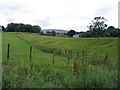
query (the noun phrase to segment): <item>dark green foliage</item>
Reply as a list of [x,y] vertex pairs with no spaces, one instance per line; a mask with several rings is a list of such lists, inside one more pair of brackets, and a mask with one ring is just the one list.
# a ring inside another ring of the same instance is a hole
[[114,26],[109,26],[106,31],[106,33],[105,33],[107,37],[118,37],[118,36],[120,33],[120,29],[118,28],[112,27]]
[[6,29],[3,25],[2,27],[2,31],[6,31]]
[[8,32],[15,32],[16,26],[14,23],[9,23],[11,24],[8,24],[6,29],[7,29]]
[[55,36],[57,34],[55,33],[57,32],[53,31],[51,32],[52,36]]
[[88,25],[89,30],[97,32],[101,37],[104,37],[103,30],[105,30],[107,28],[107,24],[105,24],[105,21],[108,21],[103,17],[95,17],[93,21],[92,20],[92,24],[91,22],[89,27]]
[[75,35],[76,32],[73,30],[71,30],[66,34],[71,37],[74,35]]
[[32,32],[32,26],[30,24],[26,24],[25,27],[26,32]]
[[86,26],[90,29],[88,31],[84,32],[79,32],[80,36],[83,37],[118,37],[120,33],[120,29],[118,28],[116,28],[112,26],[109,26],[107,29],[107,24],[104,23],[107,21],[104,17],[95,17],[93,21],[91,22],[89,26]]
[[[108,28],[102,31],[102,34],[106,37],[119,37],[120,33],[120,29],[118,28],[112,27],[114,26],[109,26]],[[79,33],[81,37],[100,37],[100,36],[96,31],[92,31],[91,29],[91,31],[89,30],[85,32],[81,32]]]
[[18,23],[9,23],[6,28],[6,31],[9,32],[25,32],[38,33],[41,31],[41,27],[37,25],[31,26],[33,25],[28,24]]
[[41,27],[37,25],[33,25],[35,26],[32,26],[32,32],[39,33],[41,31]]

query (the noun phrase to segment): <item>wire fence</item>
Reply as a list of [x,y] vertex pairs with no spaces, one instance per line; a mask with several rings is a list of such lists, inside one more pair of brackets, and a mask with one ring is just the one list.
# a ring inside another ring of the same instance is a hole
[[[55,58],[57,55],[60,56],[65,57],[67,61],[67,64],[71,63],[70,62],[71,57],[73,60],[81,60],[82,64],[84,62],[91,62],[93,64],[99,63],[103,63],[108,62],[109,54],[107,53],[103,56],[98,56],[100,55],[96,52],[95,51],[94,55],[89,55],[87,51],[73,50],[60,48],[58,49],[59,48],[54,48],[50,46],[45,46],[39,45],[41,46],[35,46],[35,47],[40,50],[44,52],[50,53],[54,56],[51,57],[52,63],[53,65],[55,62]],[[29,59],[30,61],[35,59],[37,58],[33,57],[33,53],[34,55],[38,53],[38,51],[34,51],[33,48],[34,46],[29,46],[28,49],[25,50],[21,49],[23,50],[19,49],[16,49],[13,47],[11,47],[10,42],[7,47],[7,60],[11,59],[9,58],[11,57],[15,56],[13,55],[17,53],[17,56],[15,57],[20,58],[21,56],[24,57],[28,57],[25,59]],[[12,50],[11,52],[11,49],[12,49]],[[12,54],[10,53],[12,52]],[[15,49],[13,49],[12,48],[13,48]],[[22,52],[24,53],[21,53]]]

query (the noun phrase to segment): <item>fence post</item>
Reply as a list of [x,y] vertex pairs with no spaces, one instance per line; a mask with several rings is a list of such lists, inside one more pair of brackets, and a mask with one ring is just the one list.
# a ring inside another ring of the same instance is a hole
[[108,63],[107,62],[108,60],[108,56],[109,56],[107,52],[106,55],[104,59],[103,58],[104,62]]
[[87,65],[87,51],[85,51],[85,68]]
[[54,64],[55,56],[55,49],[53,49],[53,57],[52,64]]
[[82,54],[82,64],[83,64],[85,57],[85,51],[83,51]]
[[85,56],[86,54],[86,58],[88,54],[86,50]]
[[71,51],[71,59],[72,57],[72,49]]
[[78,49],[76,55],[77,53],[77,59],[79,59],[79,52]]
[[67,56],[67,52],[65,48],[65,56]]
[[62,53],[61,47],[59,53],[60,57],[62,55],[61,51]]
[[30,46],[30,62],[32,59],[32,46]]
[[7,56],[7,59],[9,59],[10,55],[10,44],[8,44]]
[[69,65],[70,57],[70,50],[68,50],[68,63]]

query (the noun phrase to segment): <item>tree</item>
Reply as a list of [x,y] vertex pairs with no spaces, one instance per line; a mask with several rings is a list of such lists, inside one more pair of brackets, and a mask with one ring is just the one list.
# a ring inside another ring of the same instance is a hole
[[32,25],[28,24],[26,24],[25,27],[26,32],[32,32]]
[[118,28],[116,28],[117,32],[117,37],[120,37],[120,29]]
[[40,33],[41,29],[41,27],[37,25],[33,25],[35,26],[32,26],[32,32],[36,33]]
[[105,21],[108,21],[103,17],[95,17],[93,21],[92,20],[92,24],[91,22],[89,27],[88,25],[89,30],[94,31],[97,33],[99,33],[97,34],[103,37],[105,37],[105,36],[103,32],[106,28],[107,30],[107,24],[105,24]]
[[4,26],[0,26],[2,27],[2,31],[6,31],[6,28]]
[[46,34],[51,35],[51,32],[50,31],[46,31]]
[[7,26],[7,32],[14,32],[15,30],[15,28],[14,23],[9,23]]
[[110,26],[109,26],[106,31],[106,32],[108,35],[108,37],[118,37],[119,29],[114,28],[116,27]]
[[33,25],[28,24],[18,23],[9,23],[7,26],[6,31],[11,32],[25,32],[38,33],[41,31],[41,27],[37,25],[31,26]]
[[54,31],[51,32],[52,36],[56,36],[56,32]]
[[19,28],[20,32],[26,32],[25,28],[25,24],[21,23],[19,23]]
[[76,32],[74,30],[70,30],[67,34],[68,36],[73,37],[73,34],[74,36]]

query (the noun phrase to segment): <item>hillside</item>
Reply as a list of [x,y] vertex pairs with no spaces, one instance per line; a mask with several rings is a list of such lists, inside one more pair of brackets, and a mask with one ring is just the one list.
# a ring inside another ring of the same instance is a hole
[[[117,65],[118,57],[118,48],[117,43],[118,38],[65,38],[59,37],[45,36],[41,36],[37,34],[33,33],[14,33],[4,32],[2,36],[2,84],[3,88],[117,88],[118,86],[118,63]],[[71,50],[72,49],[74,54],[73,54],[72,58],[68,59],[68,57],[51,52],[47,52],[51,50],[47,47],[56,48],[56,51],[60,49],[60,47],[62,52],[66,47],[66,50],[70,49]],[[11,58],[7,59],[7,46],[9,42],[10,44],[10,57]],[[78,59],[75,59],[76,55],[76,48],[79,52],[80,50],[80,55]],[[32,46],[32,60],[29,59],[30,52],[30,46]],[[87,51],[87,56],[82,55],[82,50]],[[97,55],[96,57],[95,53],[96,51]],[[53,65],[53,61],[54,59],[54,63]],[[107,54],[105,53],[108,52]]]
[[64,49],[76,51],[75,50],[83,51],[87,51],[89,53],[87,54],[93,55],[96,51],[99,55],[103,55],[107,53],[112,57],[114,57],[111,59],[114,59],[116,61],[118,57],[118,38],[67,38],[59,37],[45,36],[41,36],[37,34],[29,34],[21,33],[23,34],[18,34],[18,36],[28,41],[32,44],[39,47],[41,45],[42,45],[55,48],[64,50]]

